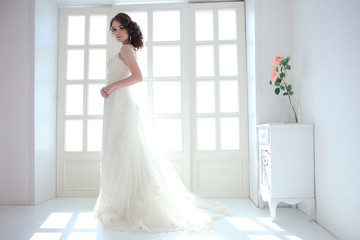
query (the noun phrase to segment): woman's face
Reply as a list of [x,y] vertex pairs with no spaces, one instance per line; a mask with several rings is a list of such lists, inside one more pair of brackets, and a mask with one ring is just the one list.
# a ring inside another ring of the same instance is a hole
[[125,28],[125,27],[121,25],[121,23],[116,20],[112,21],[111,30],[114,36],[117,40],[117,41],[122,43],[125,44],[129,43],[129,37],[128,32]]

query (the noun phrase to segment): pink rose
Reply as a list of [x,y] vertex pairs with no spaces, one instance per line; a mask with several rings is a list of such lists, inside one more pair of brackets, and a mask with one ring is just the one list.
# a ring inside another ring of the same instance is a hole
[[274,84],[274,83],[279,76],[279,73],[278,72],[274,72],[272,73],[270,78],[273,84]]
[[278,66],[280,63],[284,58],[281,56],[276,56],[273,63],[274,66]]

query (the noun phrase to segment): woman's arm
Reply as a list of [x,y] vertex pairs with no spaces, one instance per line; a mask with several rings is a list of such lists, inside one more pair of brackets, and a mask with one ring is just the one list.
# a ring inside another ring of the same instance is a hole
[[124,45],[121,49],[119,54],[122,59],[128,67],[131,73],[131,75],[125,79],[114,82],[101,89],[101,95],[105,98],[107,98],[114,89],[130,86],[139,82],[142,81],[142,74],[138,64],[130,46],[129,46]]

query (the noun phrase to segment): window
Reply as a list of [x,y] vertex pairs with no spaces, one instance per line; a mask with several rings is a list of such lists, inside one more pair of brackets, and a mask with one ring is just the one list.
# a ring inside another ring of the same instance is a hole
[[158,141],[167,152],[180,177],[189,188],[205,196],[248,196],[247,169],[247,128],[245,62],[244,10],[243,3],[204,4],[164,4],[115,6],[107,8],[63,8],[60,15],[59,54],[58,129],[58,196],[96,196],[99,184],[99,165],[101,148],[103,100],[98,91],[106,84],[106,60],[118,52],[120,45],[109,35],[108,28],[110,19],[119,12],[126,12],[142,29],[146,44],[144,48],[137,53],[138,60],[144,79],[141,83],[131,86],[140,110],[144,114],[146,126],[152,130]]

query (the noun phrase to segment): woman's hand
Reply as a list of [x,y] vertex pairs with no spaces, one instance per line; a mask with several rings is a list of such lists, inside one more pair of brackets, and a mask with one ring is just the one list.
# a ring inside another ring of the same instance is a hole
[[100,92],[102,96],[102,97],[107,98],[108,98],[112,90],[110,85],[107,86],[102,88]]

